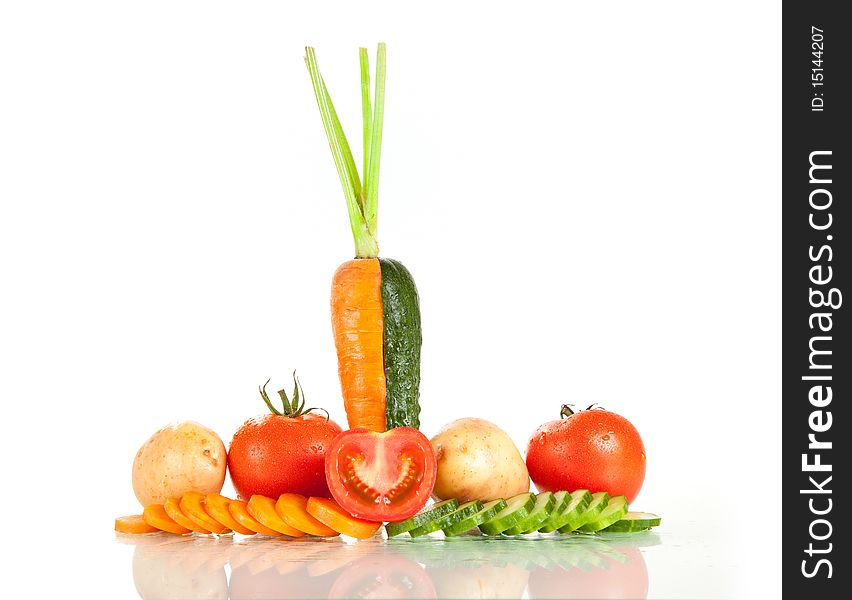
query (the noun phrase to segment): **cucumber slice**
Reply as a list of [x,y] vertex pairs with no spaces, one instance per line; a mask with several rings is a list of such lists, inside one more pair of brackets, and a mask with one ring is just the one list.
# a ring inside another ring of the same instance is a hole
[[606,507],[609,501],[609,494],[606,492],[597,492],[592,495],[592,499],[584,511],[574,520],[570,521],[565,525],[559,528],[560,533],[569,533],[589,522],[595,519]]
[[482,502],[475,500],[466,503],[458,507],[457,510],[439,517],[409,531],[410,537],[419,537],[453,525],[478,513],[483,507]]
[[488,521],[483,522],[479,527],[481,531],[487,535],[498,535],[517,524],[528,516],[535,506],[535,495],[528,492],[514,496],[507,501],[507,506]]
[[449,499],[437,503],[429,507],[425,508],[415,515],[405,520],[398,522],[390,523],[386,525],[386,530],[389,537],[393,537],[410,531],[440,517],[453,512],[459,508],[459,502],[455,499]]
[[661,523],[661,518],[655,514],[642,512],[635,512],[629,511],[620,520],[603,529],[604,532],[631,532],[642,531],[657,526]]
[[576,490],[568,495],[568,502],[564,509],[558,513],[553,513],[549,519],[540,527],[539,531],[543,533],[549,533],[576,521],[592,501],[592,495],[588,490],[583,489]]
[[569,491],[559,491],[554,493],[553,492],[554,505],[543,522],[534,527],[528,528],[522,533],[529,534],[537,531],[555,515],[561,513],[567,506],[571,499]]
[[611,499],[601,513],[591,521],[587,522],[578,528],[582,533],[594,533],[611,525],[618,521],[627,513],[628,505],[625,496],[621,495]]
[[482,523],[491,519],[500,511],[505,508],[507,504],[505,500],[498,499],[485,503],[480,511],[471,516],[443,529],[446,536],[457,536],[477,527]]
[[555,501],[553,493],[549,492],[539,493],[536,498],[536,502],[533,509],[528,516],[515,525],[504,532],[505,535],[520,535],[524,533],[528,530],[534,531],[538,529],[544,521],[548,519],[555,505]]

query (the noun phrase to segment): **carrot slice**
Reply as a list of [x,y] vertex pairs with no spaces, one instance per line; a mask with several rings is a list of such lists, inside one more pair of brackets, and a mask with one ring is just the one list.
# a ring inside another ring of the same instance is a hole
[[306,509],[308,513],[325,525],[345,535],[357,538],[368,538],[373,536],[383,524],[355,518],[342,508],[333,500],[324,498],[312,497],[307,500]]
[[159,529],[150,525],[143,519],[143,515],[129,515],[116,518],[115,521],[115,531],[123,533],[138,534],[151,533],[159,531]]
[[151,526],[163,531],[176,534],[190,534],[191,530],[182,526],[169,517],[165,510],[163,505],[159,504],[150,504],[144,508],[143,515],[144,521]]
[[380,264],[377,258],[364,258],[348,261],[339,266],[333,277],[331,299],[332,325],[338,358],[339,376],[349,428],[365,428],[379,433],[386,430],[386,377],[384,369],[384,325]]
[[304,536],[304,532],[294,528],[289,525],[276,513],[274,501],[270,498],[260,495],[252,495],[248,502],[246,507],[249,514],[262,524],[269,528],[292,537],[300,537]]
[[292,527],[312,535],[324,537],[338,536],[339,532],[330,528],[309,514],[306,509],[307,497],[293,493],[286,493],[280,495],[278,500],[275,505],[276,512],[286,523]]
[[239,500],[232,500],[228,505],[229,512],[234,519],[244,527],[252,530],[258,533],[269,536],[281,536],[281,533],[265,526],[251,516],[247,509],[247,503]]
[[173,498],[168,498],[164,504],[164,510],[171,519],[183,527],[202,534],[210,534],[211,532],[193,521],[186,515],[182,511],[178,500]]
[[243,526],[232,517],[228,509],[228,505],[232,500],[218,493],[210,493],[205,496],[203,506],[209,516],[227,528],[244,535],[253,535],[257,533]]
[[198,525],[216,534],[222,534],[228,532],[228,528],[209,516],[204,508],[203,503],[205,496],[198,492],[191,491],[184,494],[179,503],[182,512],[191,520]]

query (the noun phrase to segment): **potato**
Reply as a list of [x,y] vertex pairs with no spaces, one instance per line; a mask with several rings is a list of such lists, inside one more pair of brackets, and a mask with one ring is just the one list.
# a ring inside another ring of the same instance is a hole
[[152,435],[142,446],[137,453],[133,463],[132,482],[135,495],[143,506],[154,503],[163,503],[169,498],[178,498],[190,491],[196,491],[204,494],[220,492],[224,483],[227,461],[226,449],[220,437],[213,431],[195,422],[187,421],[167,425]]
[[477,500],[486,501],[510,496],[529,491],[530,481],[526,465],[519,451],[507,434],[493,423],[477,418],[463,418],[445,425],[431,441],[437,456],[438,472],[433,495],[441,500],[455,498],[462,502]]

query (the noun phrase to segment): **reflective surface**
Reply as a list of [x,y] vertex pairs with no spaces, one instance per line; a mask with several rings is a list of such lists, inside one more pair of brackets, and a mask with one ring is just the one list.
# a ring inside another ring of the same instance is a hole
[[503,539],[470,536],[448,539],[439,538],[382,540],[318,539],[283,540],[272,538],[213,537],[152,534],[141,536],[117,535],[118,543],[133,545],[132,576],[137,593],[144,599],[181,599],[358,598],[648,598],[649,574],[643,553],[661,542],[655,532],[598,536],[566,535]]

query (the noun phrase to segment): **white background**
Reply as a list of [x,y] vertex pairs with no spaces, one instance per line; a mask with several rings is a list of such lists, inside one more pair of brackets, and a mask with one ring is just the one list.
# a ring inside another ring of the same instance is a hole
[[504,428],[522,449],[535,426],[557,417],[560,403],[601,404],[631,419],[643,436],[649,457],[646,483],[634,506],[664,515],[668,532],[700,531],[715,554],[688,554],[686,571],[649,563],[652,597],[670,590],[702,596],[772,597],[779,591],[780,523],[780,4],[775,2],[464,3],[434,1],[415,9],[407,3],[5,2],[0,10],[0,373],[3,522],[23,559],[15,580],[67,593],[69,577],[82,574],[89,592],[134,595],[128,572],[96,567],[113,549],[112,518],[139,510],[130,485],[130,465],[138,446],[170,420],[195,419],[219,432],[226,444],[240,422],[265,410],[255,388],[268,377],[282,387],[297,368],[311,404],[325,405],[335,420],[345,424],[329,320],[329,282],[336,266],[354,255],[345,206],[302,58],[304,45],[312,43],[353,147],[361,148],[357,46],[388,42],[388,78],[379,217],[380,251],[407,264],[419,285],[423,323],[422,429],[428,436],[454,417],[483,416]]

